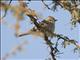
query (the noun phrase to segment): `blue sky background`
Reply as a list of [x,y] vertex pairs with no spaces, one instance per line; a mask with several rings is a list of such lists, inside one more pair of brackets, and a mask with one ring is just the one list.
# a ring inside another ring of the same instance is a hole
[[[4,24],[2,24],[1,27],[1,55],[2,53],[1,57],[5,56],[5,54],[9,52],[10,50],[11,52],[11,49],[17,45],[18,45],[23,42],[26,41],[29,43],[27,44],[22,48],[24,48],[22,52],[17,52],[17,54],[13,56],[12,56],[6,60],[24,60],[22,59],[27,60],[25,59],[30,60],[45,60],[47,56],[48,58],[49,54],[49,50],[44,41],[43,42],[43,38],[31,36],[32,35],[22,37],[20,38],[16,38],[14,34],[15,33],[14,29],[9,27]],[[77,23],[77,27],[72,30],[71,31],[71,26],[70,21],[71,17],[70,13],[66,10],[63,9],[59,7],[58,10],[58,11],[53,12],[44,7],[43,4],[39,1],[34,1],[30,3],[29,6],[31,8],[34,10],[35,10],[40,14],[41,14],[43,19],[47,17],[48,16],[53,16],[57,19],[59,20],[56,22],[56,26],[55,31],[56,33],[63,34],[69,37],[70,38],[77,40],[79,43],[80,41],[79,42],[80,37],[79,39],[80,33],[79,35],[80,31],[79,33],[80,28],[79,30],[80,25],[78,24]],[[79,54],[74,54],[73,50],[74,46],[72,45],[64,49],[60,46],[59,45],[59,49],[62,50],[60,51],[65,53],[59,56],[61,57],[57,57],[58,60],[63,60],[61,59],[66,60],[75,60],[79,59]],[[25,20],[20,23],[21,25],[21,30],[19,30],[23,32],[25,31],[30,29],[30,28],[34,25],[30,24],[30,22],[29,18],[25,17]],[[3,19],[5,20],[9,23],[11,24],[15,24],[16,20],[16,18],[12,16],[11,12],[9,10],[7,14],[7,16]],[[11,3],[14,4],[12,5],[16,5],[18,3],[15,1]],[[1,14],[2,16],[4,12],[2,12]],[[54,38],[53,40],[55,40]]]

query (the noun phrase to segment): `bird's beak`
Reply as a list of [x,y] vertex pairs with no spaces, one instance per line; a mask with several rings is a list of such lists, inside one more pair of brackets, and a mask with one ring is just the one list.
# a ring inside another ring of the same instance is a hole
[[57,19],[54,20],[57,21]]

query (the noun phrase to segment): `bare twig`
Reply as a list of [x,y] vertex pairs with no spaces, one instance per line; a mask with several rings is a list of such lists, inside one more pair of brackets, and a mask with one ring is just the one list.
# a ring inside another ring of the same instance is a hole
[[7,52],[3,58],[2,56],[2,60],[5,60],[13,55],[15,55],[17,51],[22,51],[24,45],[27,44],[27,41],[24,42],[14,47],[13,48],[8,54]]
[[47,42],[52,43],[48,38],[46,35],[46,33],[44,38],[46,39],[44,39],[46,43],[47,44],[49,47],[51,51],[50,54],[53,60],[56,60],[55,55],[56,54],[52,51],[55,51],[55,49],[52,45],[48,44],[47,43],[49,43]]

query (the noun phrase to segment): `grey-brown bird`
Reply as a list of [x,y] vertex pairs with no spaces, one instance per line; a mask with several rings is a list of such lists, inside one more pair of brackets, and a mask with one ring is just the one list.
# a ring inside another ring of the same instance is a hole
[[31,35],[29,34],[34,35],[44,37],[44,33],[46,33],[46,34],[48,37],[52,37],[53,35],[52,36],[51,32],[54,33],[55,29],[55,21],[57,21],[54,17],[50,16],[49,16],[41,22],[39,22],[39,24],[43,29],[42,30],[46,31],[43,33],[44,32],[40,31],[35,27],[32,28],[32,29],[25,33],[19,34],[21,35],[17,35],[20,37],[26,35]]

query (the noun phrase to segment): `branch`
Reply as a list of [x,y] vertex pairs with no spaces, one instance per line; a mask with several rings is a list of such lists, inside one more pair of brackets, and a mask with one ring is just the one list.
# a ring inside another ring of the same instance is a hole
[[50,9],[48,5],[43,2],[45,1],[41,0],[44,5],[49,9]]
[[[44,5],[50,10],[55,11],[58,5],[62,7],[62,8],[64,7],[60,4],[59,0],[52,0],[52,3],[49,5],[47,5],[44,1],[46,0],[41,0]],[[48,6],[52,5],[53,3],[53,5],[51,8]]]
[[23,46],[28,43],[26,42],[28,41],[24,41],[24,42],[12,48],[10,52],[6,53],[4,57],[2,57],[2,60],[8,60],[6,59],[12,56],[12,55],[16,55],[16,52],[19,51],[19,52],[23,50]]
[[[52,43],[48,38],[46,35],[46,33],[44,38],[46,39],[44,39],[46,43],[49,47],[51,51],[50,53],[53,60],[56,60],[55,56],[55,52],[54,54],[55,51],[55,47],[54,49],[53,46],[47,43]],[[54,52],[53,53],[53,51],[54,51]]]

